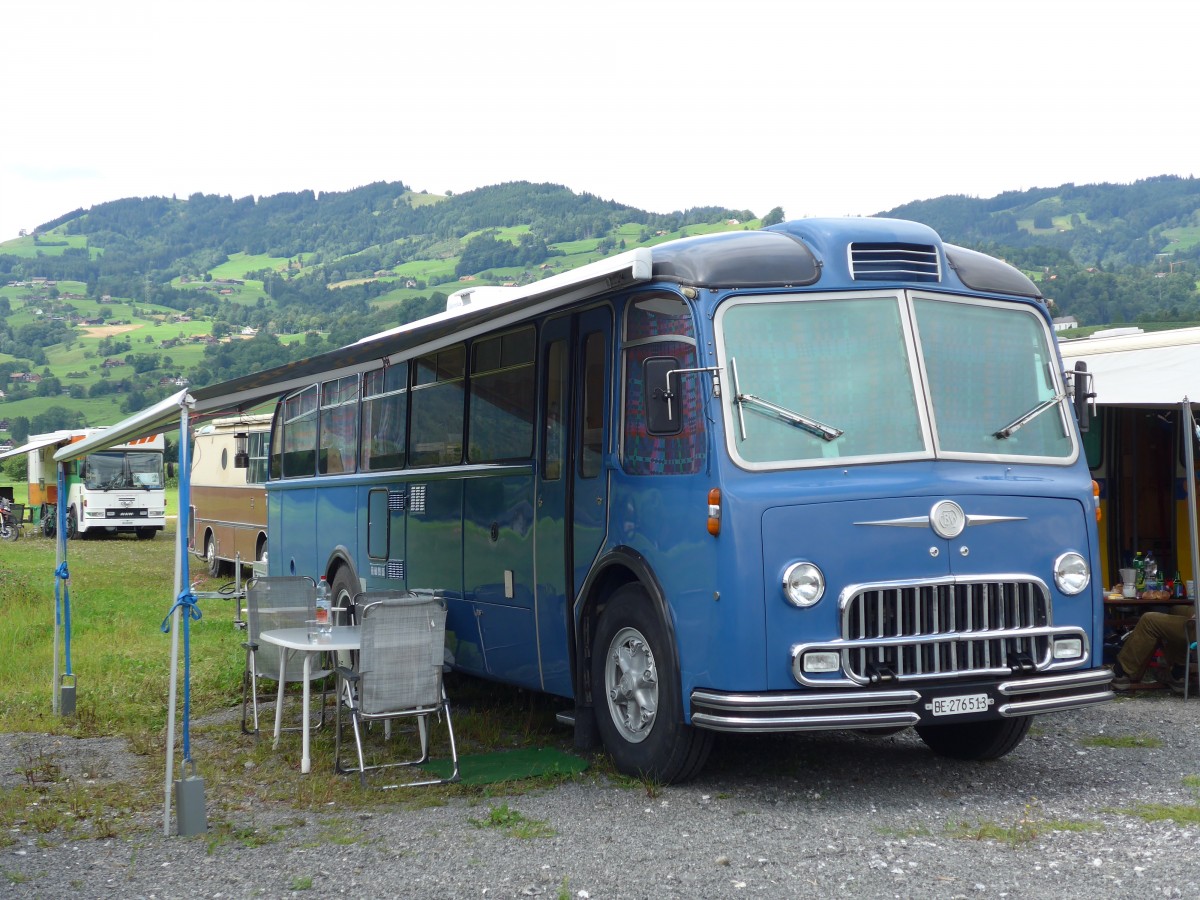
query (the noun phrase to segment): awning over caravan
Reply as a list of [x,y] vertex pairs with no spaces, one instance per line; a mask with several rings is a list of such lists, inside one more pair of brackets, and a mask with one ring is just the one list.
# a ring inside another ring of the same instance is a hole
[[178,424],[181,409],[186,403],[192,424],[208,420],[232,410],[248,408],[319,379],[332,379],[378,367],[381,360],[416,352],[429,352],[530,315],[555,309],[610,289],[647,280],[652,274],[652,252],[647,248],[637,248],[519,288],[479,290],[480,299],[467,297],[460,307],[362,339],[356,343],[306,359],[198,389],[181,391],[89,438],[66,447],[54,456],[57,461],[79,458],[97,450],[171,429]]
[[69,440],[72,432],[68,431],[62,431],[41,435],[25,444],[4,452],[0,454],[0,461],[8,458],[26,454],[50,446],[64,442]]
[[1200,403],[1200,327],[1134,334],[1127,334],[1062,341],[1060,347],[1066,369],[1071,370],[1078,359],[1086,362],[1088,371],[1094,375],[1094,388],[1097,404],[1109,406],[1140,406],[1151,407],[1174,406],[1186,397],[1194,403]]

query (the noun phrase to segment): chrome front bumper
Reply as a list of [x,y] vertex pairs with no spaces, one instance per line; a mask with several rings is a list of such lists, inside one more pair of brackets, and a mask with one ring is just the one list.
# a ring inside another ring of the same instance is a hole
[[[697,689],[691,693],[692,725],[706,729],[731,732],[780,732],[903,727],[998,717],[1009,718],[1079,708],[1115,698],[1108,686],[1114,674],[1104,668],[1071,673],[1014,677],[983,682],[950,681],[937,684],[881,689],[842,689],[831,691],[736,693]],[[934,718],[928,710],[934,698],[983,692],[995,701],[988,713]]]

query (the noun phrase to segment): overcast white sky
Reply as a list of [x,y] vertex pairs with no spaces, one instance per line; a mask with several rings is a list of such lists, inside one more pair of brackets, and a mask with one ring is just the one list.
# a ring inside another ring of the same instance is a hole
[[60,0],[0,6],[0,241],[75,209],[129,196],[211,193],[241,197],[299,190],[339,191],[382,179],[441,194],[515,180],[555,183],[655,212],[715,204],[762,214],[779,205],[789,217],[871,214],[914,200],[954,193],[986,198],[1006,190],[1199,173],[1195,46],[1200,5],[1190,2],[1127,3],[1006,0],[908,3],[859,0],[564,2],[224,0],[189,3]]

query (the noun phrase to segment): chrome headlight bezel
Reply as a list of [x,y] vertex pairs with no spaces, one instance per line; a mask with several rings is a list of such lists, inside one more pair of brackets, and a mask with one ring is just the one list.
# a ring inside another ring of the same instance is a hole
[[788,602],[799,608],[806,608],[815,605],[823,596],[826,585],[825,578],[819,567],[809,562],[796,562],[789,565],[783,573],[782,584],[783,593]]
[[1061,592],[1069,596],[1075,596],[1086,590],[1090,584],[1091,578],[1090,567],[1085,557],[1080,553],[1073,551],[1069,551],[1060,555],[1055,561],[1053,567],[1054,581]]

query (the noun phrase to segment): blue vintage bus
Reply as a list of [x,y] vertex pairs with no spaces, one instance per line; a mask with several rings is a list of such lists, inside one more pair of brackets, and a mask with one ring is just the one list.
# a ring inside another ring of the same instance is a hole
[[1112,699],[1100,654],[1102,618],[1094,488],[1081,447],[1076,412],[1040,290],[1024,274],[995,258],[945,243],[929,227],[897,219],[796,220],[767,228],[691,237],[641,248],[523,287],[459,291],[442,314],[378,335],[295,369],[273,417],[268,495],[269,573],[327,575],[341,605],[362,589],[441,589],[449,604],[448,643],[458,671],[573,699],[576,745],[603,743],[619,770],[669,783],[692,778],[705,762],[715,733],[913,728],[935,753],[963,759],[995,759],[1020,744],[1034,715]]

